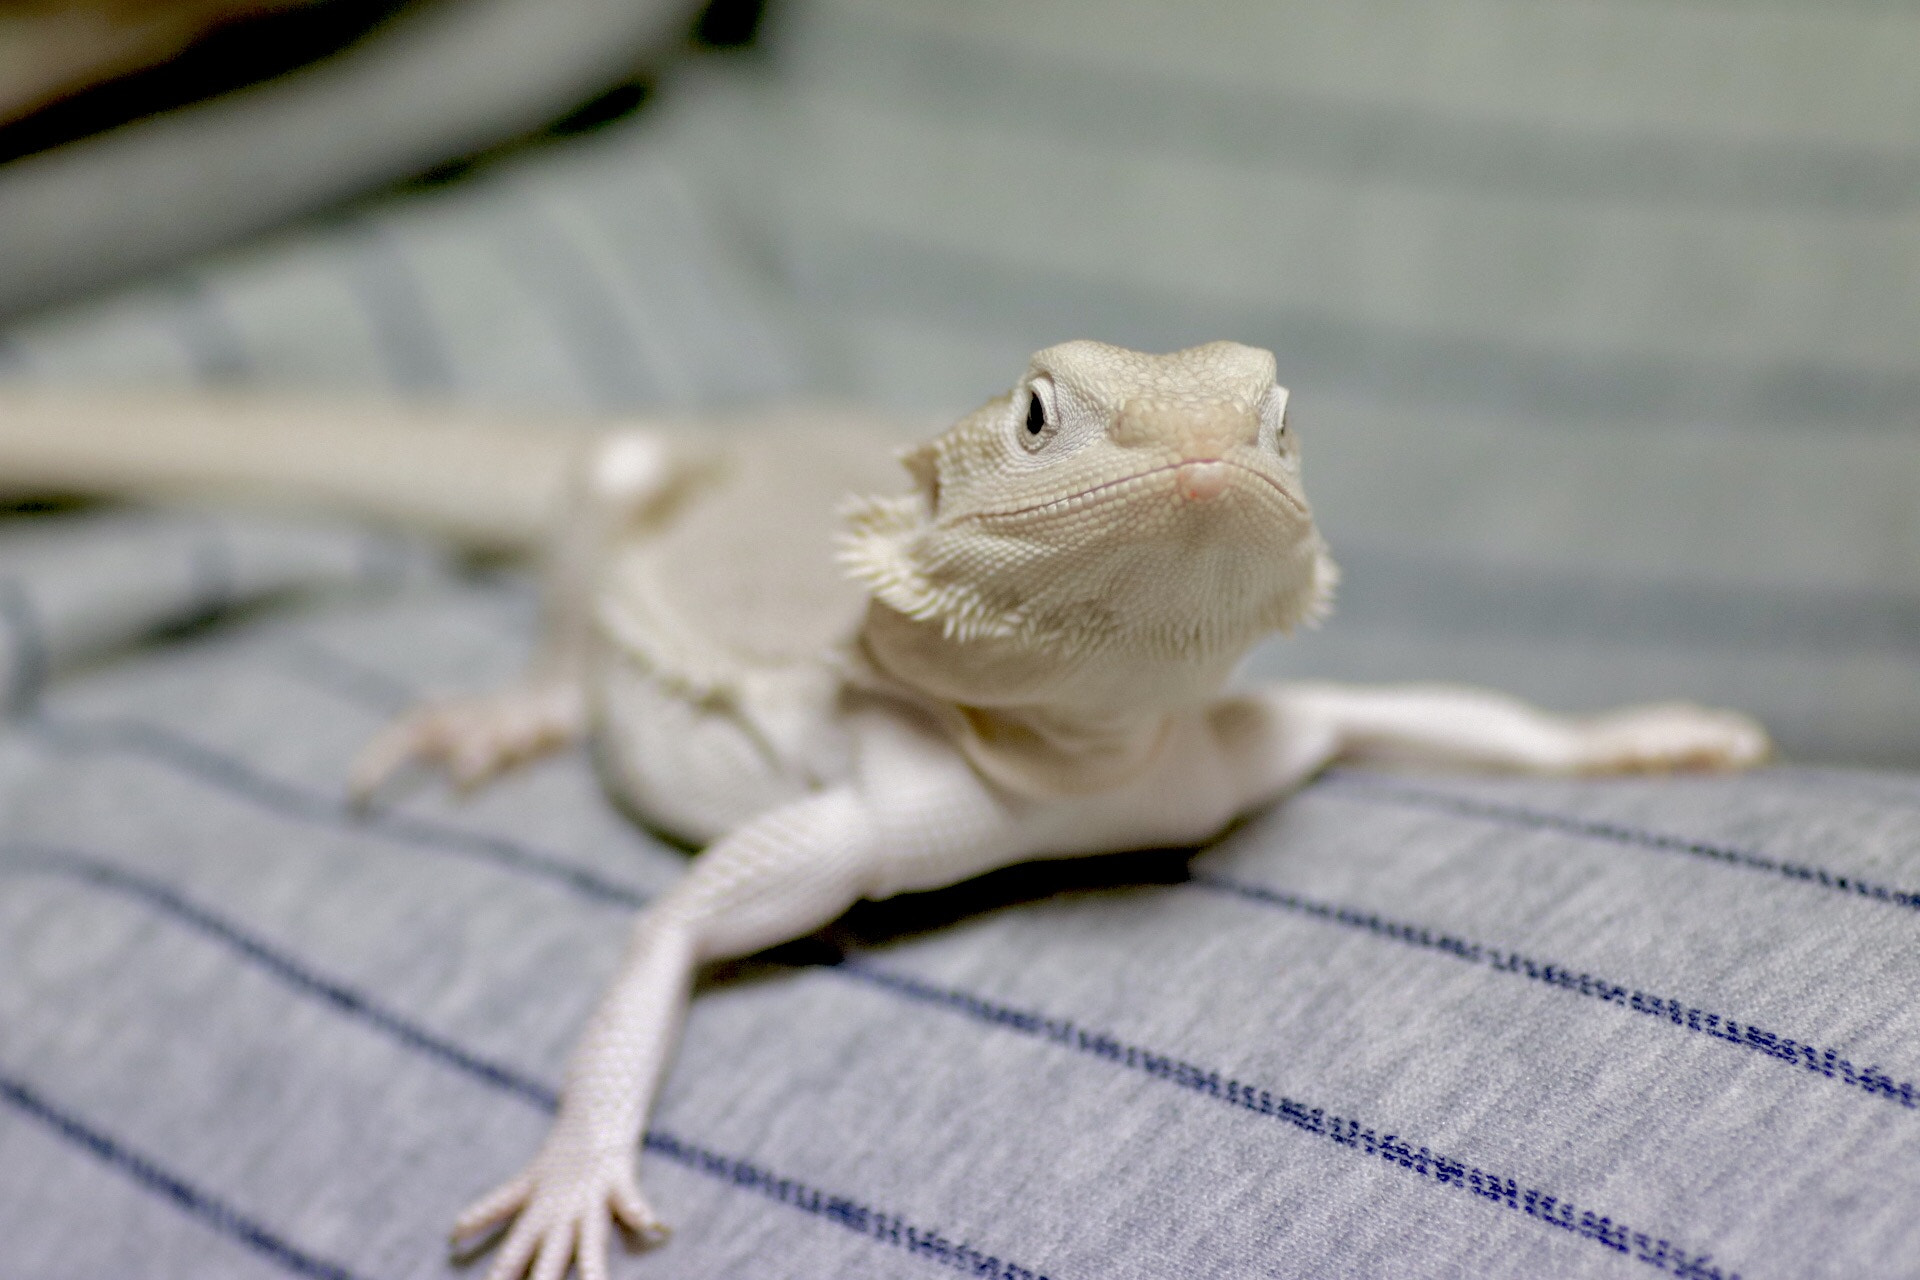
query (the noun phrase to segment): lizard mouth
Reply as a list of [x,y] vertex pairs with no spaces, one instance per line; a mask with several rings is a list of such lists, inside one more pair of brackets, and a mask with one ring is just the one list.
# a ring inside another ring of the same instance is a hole
[[[1190,468],[1206,468],[1220,474],[1221,467],[1254,478],[1280,498],[1297,517],[1306,518],[1308,514],[1303,503],[1274,478],[1241,462],[1217,458],[1190,458],[1127,475],[1062,497],[1020,507],[976,513],[970,518],[977,520],[997,520],[1062,513],[1072,510],[1082,510],[1122,496],[1162,477],[1172,477],[1178,486]],[[1190,501],[1197,495],[1189,495],[1183,485],[1177,490]],[[1212,499],[1209,493],[1202,501]]]

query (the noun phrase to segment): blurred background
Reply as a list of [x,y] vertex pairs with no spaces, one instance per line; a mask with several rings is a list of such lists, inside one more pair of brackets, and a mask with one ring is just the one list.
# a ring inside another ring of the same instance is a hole
[[1255,655],[1253,673],[1494,683],[1567,710],[1678,696],[1757,711],[1798,759],[1920,765],[1920,9],[1892,0],[944,0],[12,0],[0,5],[0,379],[119,388],[217,386],[453,402],[540,416],[729,409],[795,396],[876,402],[928,427],[1010,386],[1032,348],[1079,336],[1163,351],[1224,336],[1275,350],[1306,450],[1309,486],[1347,580],[1331,623]]

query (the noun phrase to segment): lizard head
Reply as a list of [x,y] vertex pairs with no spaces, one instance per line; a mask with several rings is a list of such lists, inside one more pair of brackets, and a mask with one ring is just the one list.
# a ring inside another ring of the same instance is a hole
[[918,646],[976,650],[965,663],[948,651],[935,666],[1021,670],[1013,685],[1060,676],[1101,654],[1110,673],[1157,662],[1225,669],[1262,635],[1312,620],[1326,609],[1336,576],[1303,495],[1298,451],[1271,353],[1225,341],[1158,356],[1080,340],[1038,351],[1017,385],[903,458],[916,486],[905,498],[863,500],[850,509],[842,562],[872,593],[883,629],[920,631]]

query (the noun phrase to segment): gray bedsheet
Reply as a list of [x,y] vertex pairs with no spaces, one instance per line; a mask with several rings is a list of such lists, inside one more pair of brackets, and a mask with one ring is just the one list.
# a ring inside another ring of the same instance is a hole
[[[1920,779],[1786,766],[1739,778],[1554,784],[1337,773],[1205,851],[1015,872],[948,894],[861,911],[824,939],[715,975],[700,994],[642,1160],[648,1183],[679,1231],[664,1253],[621,1274],[908,1277],[947,1268],[991,1276],[1463,1275],[1899,1276],[1920,1253],[1915,1217],[1919,1044]],[[0,1256],[10,1277],[446,1276],[441,1231],[462,1201],[513,1170],[540,1139],[565,1049],[616,958],[631,909],[674,877],[683,858],[616,816],[578,756],[539,765],[462,805],[429,788],[372,818],[349,815],[339,781],[356,746],[414,695],[506,679],[527,651],[533,601],[522,585],[433,574],[426,560],[409,582],[205,628],[39,692],[0,743]]]
[[[643,1155],[643,1177],[678,1235],[618,1274],[705,1277],[1631,1276],[1908,1277],[1920,1263],[1920,775],[1858,766],[1920,763],[1920,305],[1913,139],[1920,19],[1885,5],[1402,3],[1130,7],[821,1],[776,12],[761,60],[684,68],[636,120],[433,191],[375,202],[5,331],[7,376],[95,384],[234,384],[609,412],[730,407],[795,394],[852,394],[935,420],[1003,387],[1030,347],[1078,333],[1161,347],[1225,335],[1274,345],[1293,385],[1313,489],[1348,577],[1334,623],[1256,655],[1254,674],[1476,678],[1571,708],[1679,694],[1747,707],[1778,729],[1786,762],[1743,777],[1554,782],[1338,772],[1205,849],[1040,867],[857,913],[820,937],[709,976]],[[389,533],[336,524],[170,512],[79,512],[0,521],[0,1240],[0,1277],[454,1276],[440,1237],[456,1208],[518,1167],[542,1134],[564,1051],[616,958],[626,917],[684,861],[606,805],[582,756],[546,761],[462,804],[428,785],[371,818],[348,813],[340,781],[356,747],[412,698],[506,680],[531,644],[532,588]]]

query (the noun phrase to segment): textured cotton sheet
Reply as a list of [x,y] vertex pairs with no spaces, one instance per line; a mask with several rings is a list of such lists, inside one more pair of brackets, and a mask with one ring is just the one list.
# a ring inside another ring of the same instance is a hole
[[[702,988],[642,1158],[645,1179],[678,1232],[657,1258],[621,1260],[621,1274],[695,1276],[1379,1276],[1900,1276],[1916,1254],[1920,862],[1920,778],[1783,767],[1732,778],[1552,783],[1337,772],[1191,859],[1177,852],[1017,871],[950,893],[863,909],[823,937],[718,973]],[[631,909],[676,876],[684,858],[615,814],[577,754],[535,766],[460,804],[431,784],[366,818],[349,813],[340,784],[355,748],[413,696],[502,681],[527,652],[534,603],[524,585],[450,577],[225,620],[38,692],[0,739],[0,1231],[9,1275],[452,1276],[441,1235],[453,1212],[529,1155],[547,1123],[565,1050],[615,962]]]
[[[1920,1250],[1920,775],[1851,766],[1920,763],[1920,440],[1916,439],[1915,18],[1886,6],[1449,0],[1448,4],[954,5],[821,0],[773,9],[761,54],[675,73],[634,121],[369,204],[0,332],[0,374],[42,383],[273,388],[620,416],[842,393],[936,422],[1006,388],[1032,348],[1079,335],[1162,349],[1224,336],[1273,347],[1291,387],[1314,500],[1347,575],[1332,623],[1256,654],[1249,675],[1475,679],[1569,710],[1680,695],[1759,713],[1788,762],[1744,776],[1556,782],[1339,771],[1205,848],[1048,865],[857,912],[821,936],[708,976],[642,1157],[644,1183],[678,1233],[658,1256],[617,1258],[618,1275],[694,1277],[1630,1277],[1910,1277]],[[95,511],[0,518],[0,1276],[452,1278],[442,1234],[462,1204],[520,1166],[545,1129],[565,1052],[617,958],[629,914],[685,863],[606,803],[582,754],[542,762],[461,803],[428,780],[370,816],[350,812],[341,785],[354,751],[416,696],[497,686],[529,653],[536,601],[527,579],[470,572],[438,550],[353,525],[163,512]]]

